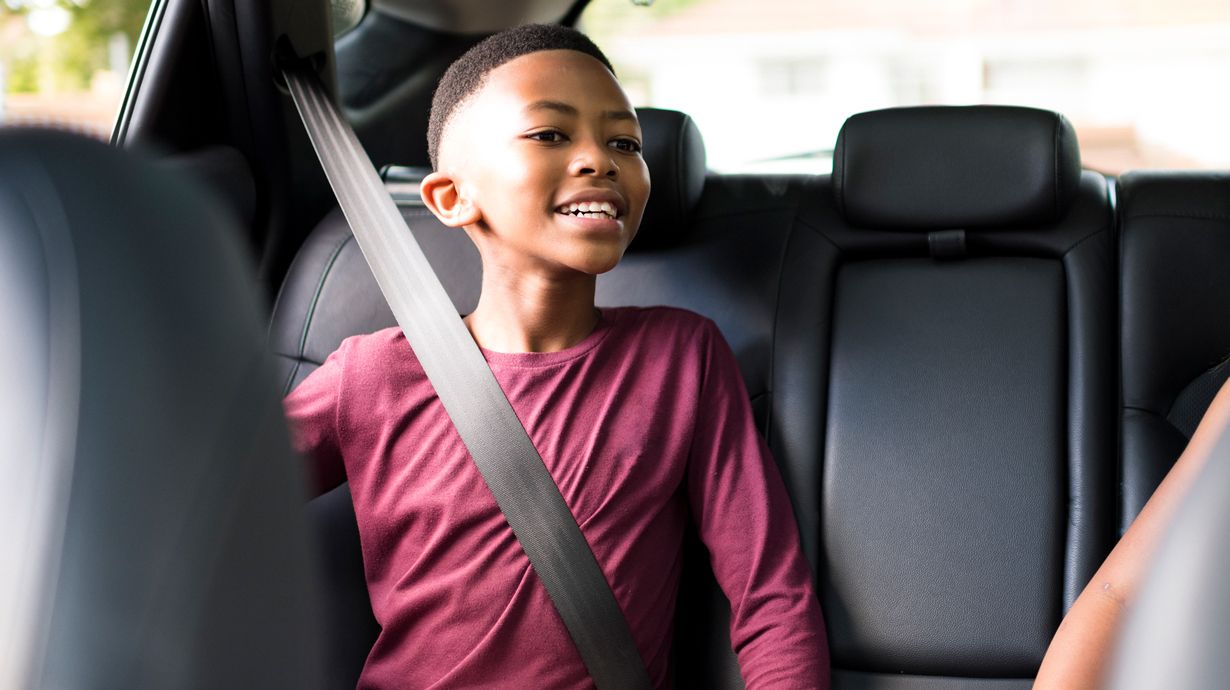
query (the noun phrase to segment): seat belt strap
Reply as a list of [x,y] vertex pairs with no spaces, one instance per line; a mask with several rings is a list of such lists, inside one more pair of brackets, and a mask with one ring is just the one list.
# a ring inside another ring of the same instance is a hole
[[354,133],[310,66],[304,63],[282,69],[296,107],[348,223],[392,311],[469,452],[560,615],[598,689],[651,688],[648,675],[621,610],[571,511],[471,336]]

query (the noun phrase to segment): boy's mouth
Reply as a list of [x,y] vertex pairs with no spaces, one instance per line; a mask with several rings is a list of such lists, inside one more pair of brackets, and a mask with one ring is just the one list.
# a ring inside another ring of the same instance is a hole
[[604,218],[615,219],[619,216],[615,205],[605,201],[593,201],[564,204],[556,208],[556,212],[565,215],[588,218]]

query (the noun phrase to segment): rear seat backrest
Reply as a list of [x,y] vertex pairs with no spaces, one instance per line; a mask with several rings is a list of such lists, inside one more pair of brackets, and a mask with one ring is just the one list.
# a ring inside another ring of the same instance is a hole
[[1178,457],[1220,386],[1230,377],[1230,173],[1140,172],[1125,174],[1120,181],[1121,236],[1122,438],[1122,482],[1121,529],[1131,522]]
[[1115,453],[1114,247],[1106,180],[1081,170],[1074,132],[1062,116],[1033,109],[981,106],[892,109],[853,116],[843,127],[836,147],[831,196],[819,195],[800,212],[799,222],[813,232],[796,237],[779,307],[774,366],[775,411],[770,436],[786,464],[817,462],[816,496],[796,507],[805,526],[821,537],[819,560],[834,669],[840,684],[922,686],[941,676],[967,679],[1020,679],[1027,686],[1064,611],[1108,549]]
[[[757,415],[792,495],[806,554],[819,573],[840,684],[926,684],[930,675],[1025,678],[1033,672],[1058,618],[1106,551],[1114,438],[1113,322],[1114,258],[1105,183],[1098,175],[1081,175],[1070,128],[1051,113],[995,108],[906,110],[855,118],[843,133],[836,172],[841,192],[825,177],[703,176],[703,146],[691,120],[676,112],[640,111],[654,188],[640,233],[621,265],[598,281],[599,304],[665,304],[693,309],[715,320],[737,355]],[[347,336],[394,323],[339,214],[314,231],[292,268],[275,311],[270,340],[283,359],[288,390]],[[676,657],[679,687],[738,687],[724,624],[725,603],[715,597],[703,550],[692,543],[680,596]],[[332,548],[336,631],[349,650],[333,649],[353,684],[371,626],[348,495],[342,490],[320,501],[323,529],[342,545]],[[462,313],[474,306],[479,279],[477,254],[461,232],[443,230],[423,209],[403,209]]]

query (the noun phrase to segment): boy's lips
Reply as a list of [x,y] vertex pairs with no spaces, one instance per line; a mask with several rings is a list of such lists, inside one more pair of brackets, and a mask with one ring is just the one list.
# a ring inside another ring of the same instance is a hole
[[601,212],[583,213],[562,213],[557,211],[554,215],[566,226],[584,233],[597,233],[602,235],[622,233],[624,226],[624,220]]
[[579,218],[604,219],[614,220],[623,218],[627,211],[627,204],[621,195],[612,190],[587,190],[572,195],[555,207],[555,213]]

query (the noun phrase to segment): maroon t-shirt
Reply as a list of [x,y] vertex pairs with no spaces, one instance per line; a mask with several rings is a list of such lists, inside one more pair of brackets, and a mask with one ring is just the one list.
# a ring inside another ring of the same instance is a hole
[[[714,574],[732,604],[731,639],[749,688],[827,688],[828,654],[823,623],[783,483],[752,420],[748,398],[732,354],[711,320],[671,307],[604,309],[597,329],[573,348],[551,353],[483,353],[578,522],[616,596],[655,686],[667,687],[673,619],[681,566],[681,540],[690,514],[711,554]],[[593,685],[563,625],[399,328],[350,338],[284,400],[297,448],[311,459],[321,492],[349,479],[373,610],[382,630],[363,671],[359,687],[436,688],[589,688]]]

